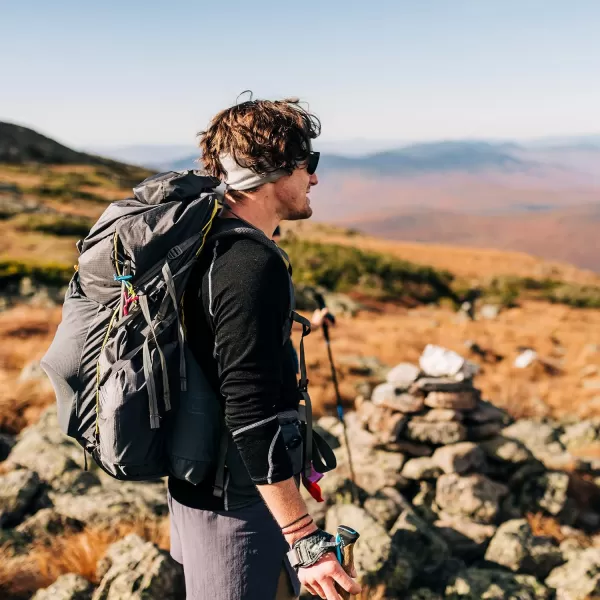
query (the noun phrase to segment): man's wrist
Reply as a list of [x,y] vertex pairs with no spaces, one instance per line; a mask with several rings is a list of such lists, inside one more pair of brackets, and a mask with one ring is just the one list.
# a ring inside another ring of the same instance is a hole
[[313,533],[318,529],[316,525],[311,521],[310,523],[301,529],[293,532],[284,536],[286,541],[291,548],[295,542]]

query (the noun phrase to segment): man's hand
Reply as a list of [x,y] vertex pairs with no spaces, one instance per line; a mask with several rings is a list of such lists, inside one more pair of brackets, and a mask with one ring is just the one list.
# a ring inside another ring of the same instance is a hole
[[[314,331],[321,327],[324,320],[330,313],[329,309],[325,306],[324,308],[315,310],[311,318],[311,327]],[[327,325],[332,325],[331,320]]]
[[315,564],[310,567],[299,569],[298,574],[300,581],[304,585],[308,592],[325,600],[342,600],[335,588],[335,583],[353,595],[361,592],[361,586],[351,578],[356,576],[356,572],[352,573],[352,577],[349,576],[338,561],[333,553],[328,552]]

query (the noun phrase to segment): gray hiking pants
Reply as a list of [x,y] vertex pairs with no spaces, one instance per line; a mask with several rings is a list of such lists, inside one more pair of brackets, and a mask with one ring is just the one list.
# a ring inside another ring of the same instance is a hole
[[171,527],[171,556],[178,562],[183,565],[187,600],[291,600],[299,596],[300,584],[296,574],[285,556],[288,547],[276,523],[264,503],[260,501],[249,507],[232,511],[208,511],[186,507],[168,495]]

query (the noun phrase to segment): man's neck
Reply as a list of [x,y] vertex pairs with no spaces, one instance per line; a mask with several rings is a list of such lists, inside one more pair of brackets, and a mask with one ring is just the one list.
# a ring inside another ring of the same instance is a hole
[[226,198],[227,207],[221,215],[224,218],[238,218],[261,230],[270,240],[280,221],[279,217],[275,214],[268,210],[264,204],[257,202],[233,202],[230,198]]

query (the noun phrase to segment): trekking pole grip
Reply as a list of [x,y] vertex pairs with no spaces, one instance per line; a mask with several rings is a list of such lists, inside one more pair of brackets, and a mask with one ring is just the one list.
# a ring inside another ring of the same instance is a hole
[[[354,545],[359,536],[358,532],[349,527],[342,525],[338,527],[338,539],[340,540],[341,560],[342,566],[347,574],[351,577],[354,570]],[[337,590],[343,600],[348,600],[351,598],[351,594],[336,584]]]

